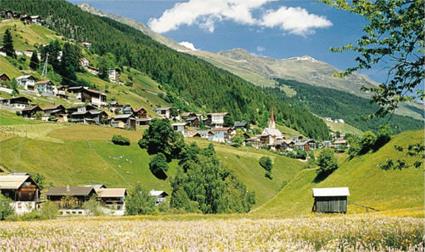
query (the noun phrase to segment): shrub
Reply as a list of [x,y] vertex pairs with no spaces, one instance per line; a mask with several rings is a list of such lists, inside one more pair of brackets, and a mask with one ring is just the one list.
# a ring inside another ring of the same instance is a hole
[[150,171],[158,178],[162,179],[166,179],[167,177],[166,172],[168,171],[168,167],[167,160],[164,154],[162,153],[157,153],[159,154],[155,155],[149,164]]
[[42,207],[40,210],[41,218],[44,219],[53,219],[57,217],[59,209],[56,203],[49,201],[42,205]]
[[6,197],[1,194],[0,195],[0,220],[4,220],[7,217],[13,214],[14,213],[13,209],[10,205],[11,201],[10,199]]
[[271,171],[272,167],[272,159],[271,161],[270,157],[264,156],[260,158],[259,163],[266,171]]
[[319,168],[317,172],[319,176],[326,176],[330,174],[335,170],[339,167],[338,166],[337,161],[334,155],[334,151],[332,149],[326,148],[321,151],[317,159],[317,164]]
[[259,162],[260,166],[264,168],[266,170],[265,177],[272,179],[272,176],[271,171],[273,166],[271,158],[266,156],[264,156],[260,158]]
[[126,198],[126,214],[129,215],[133,215],[146,214],[153,213],[155,210],[155,198],[150,196],[147,191],[145,191],[138,183],[134,188],[134,189],[130,191],[129,195]]
[[95,197],[93,197],[88,201],[84,202],[82,207],[84,208],[82,209],[88,210],[90,215],[98,216],[103,214],[101,207],[101,204],[97,201]]
[[181,152],[185,145],[184,140],[182,134],[178,133],[173,130],[169,121],[165,120],[153,119],[149,125],[148,129],[144,134],[142,139],[140,139],[138,143],[140,147],[146,149],[149,154],[155,154],[162,153],[166,156],[168,161],[174,158],[178,158],[180,156]]
[[120,135],[114,135],[112,138],[112,142],[117,145],[127,146],[130,145],[130,140],[127,138]]
[[232,145],[233,147],[237,147],[237,148],[241,146],[243,145],[241,144],[243,144],[245,140],[243,136],[239,135],[237,135],[233,137],[232,140]]

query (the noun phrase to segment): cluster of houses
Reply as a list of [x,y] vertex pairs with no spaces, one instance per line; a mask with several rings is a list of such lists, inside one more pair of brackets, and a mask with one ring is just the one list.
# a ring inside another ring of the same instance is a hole
[[[110,188],[101,184],[89,185],[52,187],[48,188],[43,200],[42,193],[39,186],[36,182],[29,174],[23,173],[12,173],[5,175],[0,175],[0,193],[11,200],[11,206],[16,214],[20,215],[28,213],[40,208],[44,202],[49,201],[56,203],[59,209],[59,214],[64,216],[69,215],[85,215],[89,214],[89,210],[83,207],[84,203],[92,199],[96,199],[101,207],[102,214],[120,216],[125,215],[125,208],[127,192],[126,188]],[[166,201],[167,193],[163,191],[151,190],[148,194],[155,199],[157,205],[161,204]]]
[[40,16],[36,15],[29,15],[10,10],[3,10],[1,11],[0,12],[0,17],[3,19],[13,19],[20,20],[26,24],[42,24],[43,21]]

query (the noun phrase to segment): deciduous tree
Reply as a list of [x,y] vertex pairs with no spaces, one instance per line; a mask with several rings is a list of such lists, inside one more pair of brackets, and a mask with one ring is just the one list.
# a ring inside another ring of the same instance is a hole
[[377,103],[380,107],[376,114],[382,115],[395,110],[401,102],[417,98],[423,98],[423,88],[419,89],[419,85],[423,84],[425,58],[423,49],[425,33],[424,24],[423,20],[425,15],[424,0],[358,0],[354,1],[342,0],[321,0],[324,2],[339,9],[345,10],[362,16],[368,21],[367,25],[363,28],[364,34],[353,44],[349,44],[339,48],[332,49],[337,52],[346,51],[353,51],[359,53],[355,60],[357,65],[347,69],[342,75],[346,75],[362,69],[370,69],[380,64],[384,64],[388,67],[387,80],[377,87],[365,88],[363,89],[373,92],[373,101]]

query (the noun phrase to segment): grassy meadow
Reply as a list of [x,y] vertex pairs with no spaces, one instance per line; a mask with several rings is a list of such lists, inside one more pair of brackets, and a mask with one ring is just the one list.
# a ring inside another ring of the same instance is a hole
[[378,166],[388,159],[405,159],[409,164],[419,159],[407,156],[405,152],[399,152],[395,150],[394,145],[402,146],[405,148],[410,144],[423,143],[424,139],[422,130],[402,133],[394,137],[391,141],[376,152],[353,158],[351,161],[346,158],[342,161],[338,170],[322,181],[316,181],[316,169],[305,169],[299,174],[271,200],[254,211],[256,214],[294,216],[297,215],[307,215],[311,213],[312,201],[312,193],[311,189],[314,187],[327,187],[348,186],[350,190],[350,195],[348,201],[348,209],[349,213],[380,212],[396,215],[403,215],[424,216],[424,197],[423,199],[424,188],[423,165],[419,168],[409,167],[399,170],[383,170]]

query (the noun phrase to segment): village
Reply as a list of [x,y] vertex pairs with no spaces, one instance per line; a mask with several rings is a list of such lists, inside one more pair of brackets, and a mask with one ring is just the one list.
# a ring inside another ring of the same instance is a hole
[[[308,152],[321,148],[332,148],[341,153],[349,147],[344,134],[337,132],[333,132],[330,140],[323,140],[311,139],[301,135],[285,135],[277,127],[273,110],[271,112],[268,124],[262,129],[246,121],[225,120],[232,116],[224,111],[212,111],[208,113],[204,113],[185,111],[180,111],[172,107],[163,107],[157,106],[154,110],[154,114],[149,114],[147,107],[133,107],[128,104],[121,104],[109,96],[106,91],[101,91],[94,87],[88,87],[82,83],[72,82],[73,85],[59,85],[46,77],[47,67],[47,55],[41,78],[29,73],[13,78],[0,71],[0,108],[11,111],[29,120],[38,120],[55,123],[70,123],[93,124],[128,130],[136,130],[142,127],[147,127],[153,118],[157,118],[169,120],[174,130],[181,133],[184,137],[205,139],[209,141],[237,146],[249,146],[258,149],[265,149],[280,153],[295,158],[308,159]],[[6,20],[19,20],[25,24],[44,25],[44,20],[39,16],[33,16],[9,10],[0,12],[1,17]],[[120,69],[115,67],[107,70],[107,80],[114,85],[122,85]],[[99,69],[93,66],[86,57],[81,57],[79,63],[81,68],[88,73],[97,77],[99,73]],[[42,106],[32,101],[31,97],[45,97],[51,100],[50,105]],[[26,51],[15,51],[17,56],[31,58],[36,51],[24,50]],[[77,43],[83,48],[88,50],[93,46],[88,40]],[[9,87],[11,82],[15,82],[20,95],[13,94],[14,90]],[[56,59],[60,62],[64,54],[60,50]],[[72,106],[56,105],[61,101],[66,101]],[[13,97],[1,98],[1,92]],[[0,56],[6,57],[2,47],[0,49]],[[343,119],[335,119],[335,123],[343,123]],[[334,121],[327,117],[325,121]],[[41,60],[40,54],[35,55]]]
[[[267,127],[262,130],[261,134],[255,134],[248,121],[235,121],[231,126],[225,123],[225,117],[230,115],[226,112],[212,112],[205,115],[194,112],[176,112],[172,107],[159,107],[155,108],[156,115],[150,115],[144,107],[134,108],[127,104],[120,104],[115,101],[107,101],[107,95],[100,91],[82,86],[55,86],[51,81],[38,81],[30,74],[16,78],[18,85],[26,94],[48,96],[55,96],[62,99],[72,98],[79,101],[75,106],[66,108],[62,105],[54,105],[42,107],[37,104],[33,104],[31,99],[23,96],[8,98],[0,98],[0,104],[1,108],[13,111],[29,120],[39,120],[56,123],[75,123],[105,125],[116,128],[130,130],[136,130],[141,127],[147,127],[153,118],[169,120],[174,130],[181,133],[184,137],[205,139],[209,141],[234,145],[235,136],[240,136],[242,140],[241,145],[265,149],[278,152],[301,150],[307,152],[320,148],[333,148],[339,151],[344,151],[348,146],[343,134],[333,134],[333,139],[320,142],[316,140],[305,138],[301,136],[291,137],[285,136],[276,126],[275,117],[272,110]],[[0,80],[10,80],[6,74],[0,74]],[[8,91],[7,87],[2,89]]]

